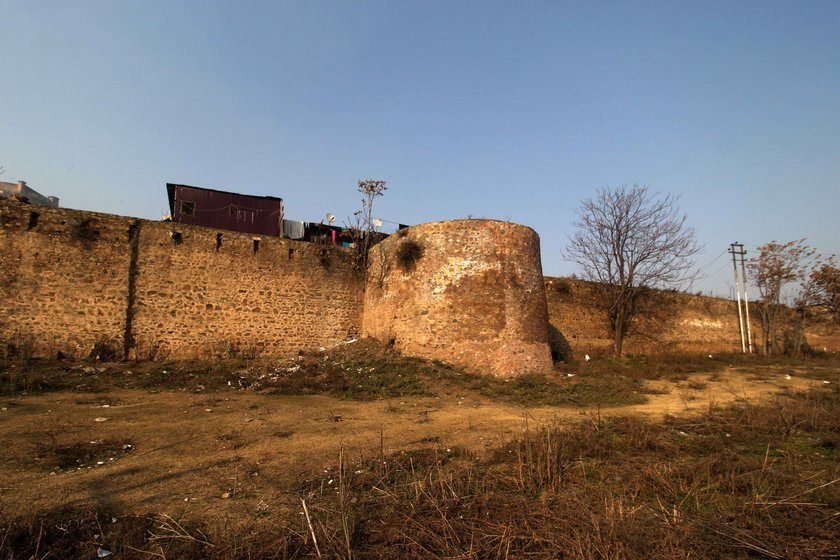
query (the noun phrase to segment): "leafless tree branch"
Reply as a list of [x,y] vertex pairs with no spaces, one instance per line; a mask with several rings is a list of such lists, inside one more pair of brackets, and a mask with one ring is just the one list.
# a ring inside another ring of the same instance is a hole
[[701,248],[697,243],[694,229],[686,225],[686,217],[679,212],[676,196],[651,193],[646,186],[635,185],[631,187],[625,186],[618,188],[599,188],[594,198],[583,201],[577,211],[576,231],[570,238],[564,253],[565,257],[579,265],[582,277],[595,283],[601,295],[601,302],[609,317],[613,333],[615,354],[621,354],[624,339],[637,311],[638,298],[645,290],[677,287],[689,278],[694,264],[693,258]]

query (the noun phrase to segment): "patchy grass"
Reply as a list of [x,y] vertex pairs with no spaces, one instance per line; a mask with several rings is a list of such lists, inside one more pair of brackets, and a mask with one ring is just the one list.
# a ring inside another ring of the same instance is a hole
[[342,450],[336,450],[337,461],[290,492],[286,511],[260,510],[244,520],[191,521],[160,514],[133,515],[129,512],[59,510],[0,522],[0,557],[95,558],[99,548],[127,558],[329,558],[389,559],[462,558],[690,558],[831,558],[840,550],[840,390],[830,385],[805,393],[796,393],[763,406],[745,404],[725,409],[710,408],[703,416],[652,423],[635,418],[594,416],[571,426],[551,425],[529,430],[482,458],[429,437],[429,447],[350,461]]
[[438,370],[435,381],[461,390],[474,391],[485,397],[528,407],[569,405],[574,406],[584,406],[599,405],[608,406],[632,404],[639,404],[645,402],[643,382],[622,375],[608,374],[598,376],[586,374],[569,376],[563,373],[556,373],[548,375],[527,375],[510,379],[504,379],[458,372],[458,370]]
[[777,356],[765,357],[736,354],[710,356],[630,356],[564,364],[548,375],[530,375],[508,380],[465,373],[439,362],[401,356],[386,346],[369,339],[323,351],[306,352],[293,359],[247,359],[239,357],[209,361],[119,362],[26,359],[0,361],[0,395],[67,390],[100,394],[115,388],[207,392],[232,389],[284,395],[322,394],[353,400],[385,399],[412,396],[435,396],[470,391],[491,399],[527,406],[614,406],[645,403],[647,395],[663,392],[646,385],[648,380],[686,381],[689,388],[699,390],[709,382],[724,380],[726,371],[746,372],[761,380],[781,372],[813,378],[840,381],[837,371],[838,356],[820,355],[798,360]]
[[263,393],[289,395],[324,394],[352,400],[365,400],[409,396],[429,396],[434,394],[427,382],[439,366],[424,360],[404,357],[373,341],[367,340],[328,351],[307,353],[295,359],[253,366],[235,372],[238,384]]
[[440,362],[405,357],[370,339],[326,351],[307,352],[293,359],[267,360],[228,359],[211,362],[186,361],[115,363],[34,360],[27,364],[5,362],[0,369],[0,394],[70,390],[81,392],[102,393],[114,388],[211,392],[230,388],[282,395],[319,394],[354,400],[384,399],[411,396],[433,396],[442,392],[474,391],[486,397],[527,406],[568,405],[582,406],[644,403],[644,385],[641,378],[627,375],[628,367],[617,373],[582,367],[570,376],[566,373],[531,375],[509,380],[463,373]]
[[685,380],[696,374],[714,374],[731,369],[744,372],[754,372],[787,368],[802,369],[804,375],[817,376],[822,372],[835,371],[840,363],[840,355],[829,353],[817,353],[799,358],[782,355],[763,356],[754,354],[724,354],[711,355],[693,354],[633,355],[596,359],[589,362],[579,361],[563,366],[567,370],[574,372],[587,372],[592,375],[610,373],[623,375],[639,379],[651,380],[666,379]]
[[220,389],[229,386],[228,382],[235,379],[234,372],[248,364],[247,360],[236,359],[207,362],[189,360],[161,362],[101,362],[89,360],[78,361],[70,359],[56,360],[33,359],[27,362],[15,361],[0,362],[0,394],[32,393],[70,390],[78,392],[101,393],[116,388],[130,389],[137,388],[166,390],[177,389],[186,389],[199,391]]

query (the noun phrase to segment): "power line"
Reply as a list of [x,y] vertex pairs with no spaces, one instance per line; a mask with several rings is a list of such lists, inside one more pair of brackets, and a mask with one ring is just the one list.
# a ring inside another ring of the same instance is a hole
[[[729,263],[728,262],[724,262],[718,269],[713,272],[709,274],[709,276],[713,276],[717,274],[727,267]],[[727,252],[729,251],[724,251],[724,255]]]
[[698,268],[698,272],[701,272],[708,268],[724,255],[729,251],[725,249],[704,266]]

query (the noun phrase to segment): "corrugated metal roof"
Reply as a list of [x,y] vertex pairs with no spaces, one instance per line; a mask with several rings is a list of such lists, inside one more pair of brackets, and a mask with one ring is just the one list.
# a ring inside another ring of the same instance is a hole
[[273,236],[280,236],[282,232],[283,210],[283,203],[281,198],[270,196],[255,196],[186,185],[167,183],[167,189],[172,219],[176,222],[241,232]]

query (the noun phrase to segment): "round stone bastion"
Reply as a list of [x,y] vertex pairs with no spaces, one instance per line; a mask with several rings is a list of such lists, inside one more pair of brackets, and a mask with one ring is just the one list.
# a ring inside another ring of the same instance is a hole
[[507,377],[552,370],[546,297],[541,267],[539,237],[531,228],[503,221],[470,219],[427,223],[400,230],[373,247],[369,256],[361,333],[392,344],[404,354],[442,361],[475,373]]

